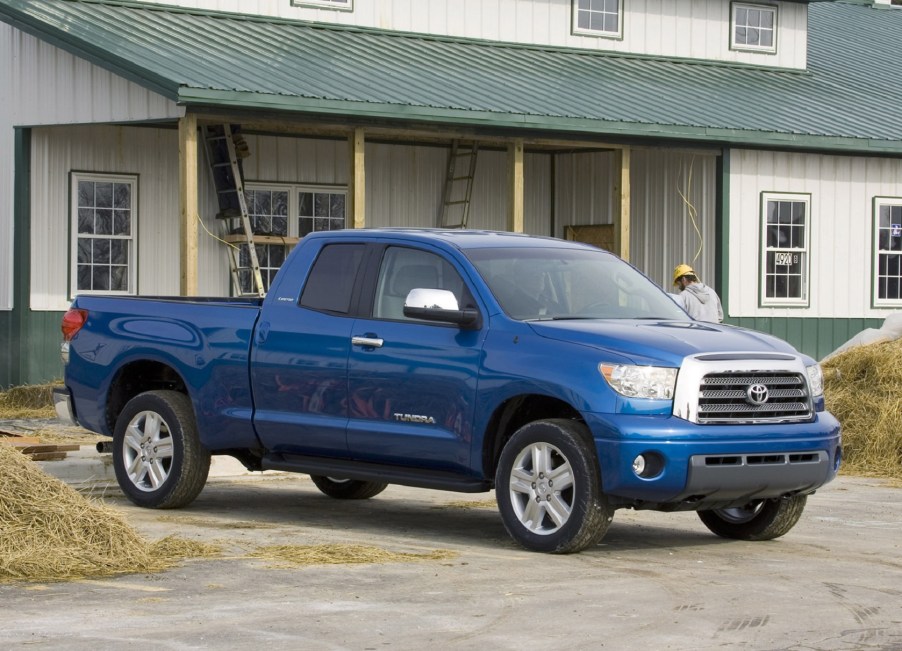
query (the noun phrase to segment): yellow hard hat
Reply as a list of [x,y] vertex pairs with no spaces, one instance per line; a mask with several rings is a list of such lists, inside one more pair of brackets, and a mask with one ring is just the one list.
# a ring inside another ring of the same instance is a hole
[[676,285],[679,278],[686,275],[690,275],[697,276],[696,272],[688,265],[683,263],[676,266],[673,271],[673,284]]

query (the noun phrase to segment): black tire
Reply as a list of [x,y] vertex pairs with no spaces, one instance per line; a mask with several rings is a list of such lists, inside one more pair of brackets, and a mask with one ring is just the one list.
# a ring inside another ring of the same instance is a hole
[[177,508],[187,505],[195,499],[204,486],[209,472],[210,452],[201,445],[197,433],[191,400],[180,392],[159,390],[140,394],[129,401],[117,419],[113,441],[113,463],[118,483],[124,494],[137,505],[148,508]]
[[586,428],[577,421],[550,419],[529,423],[514,433],[502,451],[496,474],[496,498],[504,526],[513,539],[525,548],[534,551],[561,554],[578,552],[600,541],[611,523],[613,512],[601,491],[600,475],[594,451]]
[[379,482],[333,478],[334,477],[311,475],[312,481],[323,494],[336,499],[368,499],[377,495],[386,489],[388,484]]
[[798,495],[784,499],[759,500],[740,508],[699,511],[698,516],[708,529],[719,536],[731,539],[753,541],[770,540],[782,536],[792,529],[801,517],[807,501],[807,495]]

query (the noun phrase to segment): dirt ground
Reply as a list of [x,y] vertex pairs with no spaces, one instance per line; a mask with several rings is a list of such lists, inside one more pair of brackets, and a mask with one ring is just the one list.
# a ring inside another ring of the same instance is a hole
[[[763,543],[728,542],[711,535],[693,513],[671,514],[619,511],[603,543],[578,555],[560,557],[524,552],[506,536],[490,494],[463,495],[393,486],[372,500],[344,502],[323,497],[306,476],[275,474],[213,479],[191,507],[173,512],[135,508],[112,487],[104,498],[151,540],[171,534],[222,545],[222,558],[190,561],[164,573],[62,583],[0,585],[0,648],[95,650],[136,645],[170,649],[390,649],[695,649],[902,650],[902,490],[877,480],[842,477],[811,497],[802,520],[785,538]],[[265,545],[359,544],[405,553],[453,552],[435,560],[406,560],[382,563],[292,566],[250,555]]]

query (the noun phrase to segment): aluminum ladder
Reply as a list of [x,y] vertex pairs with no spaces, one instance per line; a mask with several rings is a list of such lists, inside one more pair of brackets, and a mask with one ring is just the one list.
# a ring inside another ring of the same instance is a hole
[[[246,200],[241,159],[248,155],[247,145],[239,132],[241,128],[236,125],[225,124],[200,127],[207,157],[211,170],[219,207],[216,218],[222,220],[225,236],[241,235],[239,248],[226,240],[233,287],[235,295],[250,295],[265,296],[265,290],[254,241],[254,235]],[[250,291],[242,287],[240,271],[248,268],[240,266],[240,254],[242,246],[247,246],[252,281]],[[236,230],[229,227],[237,221],[239,225]]]
[[478,152],[478,142],[470,141],[453,140],[449,155],[447,172],[438,224],[439,228],[466,228],[467,226]]

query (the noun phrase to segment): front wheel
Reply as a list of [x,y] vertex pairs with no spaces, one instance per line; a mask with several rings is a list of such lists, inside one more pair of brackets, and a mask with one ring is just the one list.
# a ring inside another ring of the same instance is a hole
[[782,536],[792,529],[800,518],[807,501],[807,495],[798,495],[788,498],[780,499],[758,500],[741,507],[733,508],[699,511],[698,516],[708,529],[717,535],[725,538],[752,541],[770,540]]
[[131,399],[117,418],[113,440],[113,463],[118,483],[124,494],[137,505],[149,508],[177,508],[187,505],[197,497],[206,482],[210,464],[210,452],[201,445],[197,434],[191,400],[180,392],[159,390],[142,393]]
[[496,474],[496,498],[505,528],[514,540],[529,550],[562,554],[577,552],[597,543],[604,535],[612,519],[612,512],[600,489],[600,477],[596,460],[586,428],[577,421],[550,419],[530,423],[515,432],[502,451]]
[[388,484],[379,482],[344,479],[324,476],[311,475],[312,481],[322,493],[330,497],[338,499],[367,499],[373,497],[385,490]]

